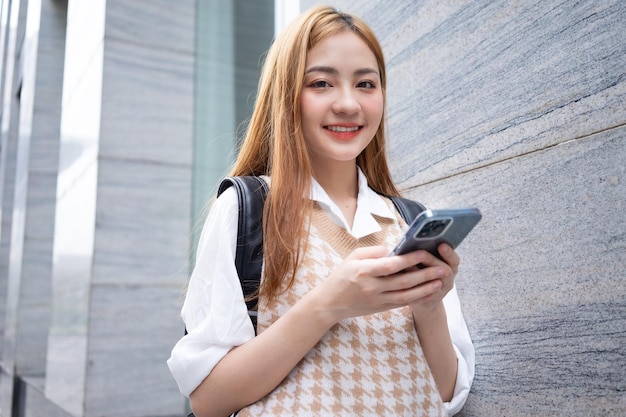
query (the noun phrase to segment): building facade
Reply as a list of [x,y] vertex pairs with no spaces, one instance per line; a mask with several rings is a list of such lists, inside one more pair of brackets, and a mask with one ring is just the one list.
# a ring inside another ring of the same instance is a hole
[[[187,406],[164,363],[183,330],[179,315],[203,213],[220,177],[226,172],[254,100],[260,64],[276,30],[297,12],[322,1],[123,0],[0,0],[0,127],[0,417],[37,416],[79,417],[96,416],[171,417],[184,415]],[[626,377],[626,174],[626,2],[614,0],[587,2],[528,1],[520,2],[342,1],[329,3],[365,18],[381,39],[388,66],[388,132],[392,174],[405,194],[433,207],[478,206],[485,218],[459,250],[464,260],[456,282],[477,353],[476,379],[462,416],[617,415],[625,413],[624,384]]]

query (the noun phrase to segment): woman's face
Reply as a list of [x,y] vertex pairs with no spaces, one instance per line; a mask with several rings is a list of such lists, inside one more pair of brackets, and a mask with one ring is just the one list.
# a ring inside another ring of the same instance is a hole
[[357,35],[350,31],[345,31],[322,40],[308,52],[305,67],[304,81],[301,97],[301,108],[302,130],[313,165],[317,169],[337,163],[355,163],[357,157],[365,148],[373,138],[379,126],[383,114],[384,100],[377,60],[365,42]]

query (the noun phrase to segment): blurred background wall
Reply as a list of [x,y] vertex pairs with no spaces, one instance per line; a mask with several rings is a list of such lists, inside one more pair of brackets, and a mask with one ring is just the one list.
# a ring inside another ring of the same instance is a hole
[[[232,159],[238,135],[252,108],[260,64],[275,32],[297,12],[321,1],[121,0],[0,0],[0,122],[0,417],[33,416],[182,416],[187,407],[165,365],[170,349],[183,332],[179,313],[203,210]],[[389,150],[394,177],[405,194],[433,207],[476,205],[485,218],[460,249],[463,261],[457,284],[477,353],[477,374],[463,416],[621,415],[626,411],[626,214],[625,162],[626,158],[626,2],[615,0],[589,2],[389,1],[354,1],[325,2],[362,17],[372,26],[382,42],[388,65]]]

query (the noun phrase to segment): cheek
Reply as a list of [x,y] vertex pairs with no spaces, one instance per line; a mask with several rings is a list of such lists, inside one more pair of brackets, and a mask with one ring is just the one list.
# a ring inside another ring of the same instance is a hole
[[363,106],[368,115],[371,119],[377,125],[379,124],[382,118],[384,107],[384,101],[381,95],[380,97],[372,97],[372,99],[367,101]]

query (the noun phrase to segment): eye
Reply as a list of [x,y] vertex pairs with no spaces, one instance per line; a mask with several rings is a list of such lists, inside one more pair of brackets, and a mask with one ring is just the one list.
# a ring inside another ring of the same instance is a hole
[[357,88],[375,89],[376,88],[376,84],[374,82],[367,80],[363,80],[365,81],[361,81],[357,84]]
[[309,83],[309,87],[316,88],[327,88],[331,86],[327,81],[323,80],[319,80]]

